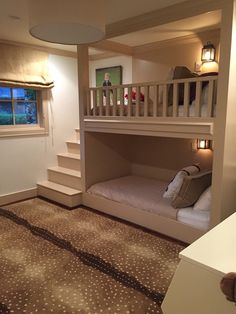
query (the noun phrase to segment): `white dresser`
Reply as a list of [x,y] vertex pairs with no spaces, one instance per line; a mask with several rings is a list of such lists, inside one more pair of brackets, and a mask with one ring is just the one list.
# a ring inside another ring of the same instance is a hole
[[220,281],[224,274],[231,272],[236,272],[236,212],[192,244],[180,253],[180,259],[181,259],[162,305],[163,314],[236,314],[236,306],[231,302],[227,301],[220,289]]

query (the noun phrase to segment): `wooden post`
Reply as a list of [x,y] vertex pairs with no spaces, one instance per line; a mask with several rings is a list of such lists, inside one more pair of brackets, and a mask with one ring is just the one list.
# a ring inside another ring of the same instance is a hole
[[84,121],[84,110],[87,106],[88,96],[87,98],[89,86],[89,67],[88,46],[86,45],[78,45],[77,48],[78,73],[78,77],[79,99],[79,116],[80,126],[79,124],[80,132],[80,146],[81,168],[81,188],[83,192],[87,189],[86,184],[85,170],[86,166],[85,161],[85,143],[84,138],[85,140]]
[[235,132],[236,128],[236,95],[235,91],[236,71],[236,61],[235,57],[236,53],[236,41],[233,39],[236,38],[236,1],[230,0],[223,3],[222,10],[221,33],[220,41],[221,45],[220,58],[219,62],[220,66],[220,71],[218,81],[216,115],[214,129],[214,147],[212,192],[213,198],[211,207],[213,210],[211,217],[211,226],[215,225],[235,211],[236,197],[235,189],[236,185],[236,169],[235,165],[236,157]]

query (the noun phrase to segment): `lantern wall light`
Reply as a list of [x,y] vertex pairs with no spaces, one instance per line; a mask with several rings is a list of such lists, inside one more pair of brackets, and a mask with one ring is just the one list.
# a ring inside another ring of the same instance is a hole
[[209,149],[210,147],[210,141],[208,140],[202,139],[198,139],[197,142],[197,149]]
[[204,62],[210,62],[215,61],[215,54],[216,50],[214,46],[211,42],[207,42],[207,44],[203,46],[201,56],[201,61]]

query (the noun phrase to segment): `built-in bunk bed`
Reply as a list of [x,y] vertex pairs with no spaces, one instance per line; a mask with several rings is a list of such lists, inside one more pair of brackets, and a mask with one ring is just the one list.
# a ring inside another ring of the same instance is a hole
[[[102,132],[107,133],[130,134],[179,138],[200,138],[213,140],[214,120],[216,109],[216,97],[217,73],[210,73],[201,76],[191,73],[186,67],[176,67],[173,71],[173,78],[167,81],[124,85],[102,88],[89,88],[87,102],[84,109],[83,122],[85,132]],[[94,184],[88,184],[83,198],[84,204],[104,212],[159,232],[186,242],[191,242],[207,231],[209,227],[211,203],[211,169],[201,171],[197,165],[191,165],[190,167],[179,169],[171,180],[155,179],[131,174],[114,176],[108,180],[95,180]]]

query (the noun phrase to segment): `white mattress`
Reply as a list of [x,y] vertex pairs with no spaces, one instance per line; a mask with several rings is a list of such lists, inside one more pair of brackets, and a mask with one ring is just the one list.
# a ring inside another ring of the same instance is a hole
[[121,203],[150,212],[165,216],[169,218],[176,219],[181,222],[198,228],[203,230],[207,230],[209,221],[209,211],[193,211],[192,207],[189,207],[177,210],[172,207],[169,200],[162,197],[168,183],[169,182],[136,176],[126,176],[103,182],[97,183],[90,187],[87,192],[107,199]]

